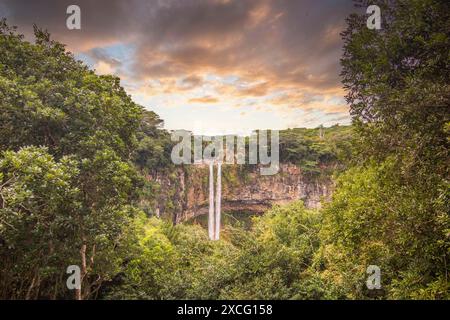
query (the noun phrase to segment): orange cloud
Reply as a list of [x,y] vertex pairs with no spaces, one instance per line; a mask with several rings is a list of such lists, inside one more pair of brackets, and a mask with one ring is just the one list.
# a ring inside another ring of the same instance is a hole
[[218,99],[213,97],[206,96],[204,97],[196,98],[192,98],[188,100],[188,102],[193,103],[206,103],[210,104],[211,103],[216,103],[220,101]]
[[[339,61],[342,45],[339,33],[345,25],[345,18],[353,8],[351,1],[345,2],[332,1],[248,0],[211,0],[155,1],[150,4],[145,0],[132,0],[129,4],[119,0],[77,1],[82,9],[82,30],[69,32],[65,27],[65,2],[46,0],[32,2],[25,0],[3,0],[11,19],[18,24],[30,29],[33,22],[48,29],[56,39],[64,41],[73,52],[81,51],[90,57],[98,73],[115,73],[126,76],[126,87],[128,92],[166,107],[189,103],[216,104],[221,107],[260,108],[279,110],[283,116],[296,111],[305,112],[320,110],[323,114],[346,113],[348,108],[342,98],[345,93],[340,83],[340,68]],[[128,45],[132,48],[120,65],[101,50],[93,49],[119,43]]]

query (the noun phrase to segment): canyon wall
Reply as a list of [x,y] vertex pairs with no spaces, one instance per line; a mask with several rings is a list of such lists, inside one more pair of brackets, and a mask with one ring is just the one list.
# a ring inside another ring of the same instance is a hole
[[[243,166],[233,166],[223,165],[222,180],[222,212],[238,211],[243,212],[262,213],[274,204],[283,204],[297,200],[302,200],[307,208],[319,208],[322,201],[330,197],[332,190],[332,181],[328,178],[313,178],[303,174],[300,168],[292,164],[281,164],[279,172],[271,176],[264,176],[260,175],[258,166],[247,167]],[[192,165],[185,167],[180,167],[169,173],[157,173],[147,177],[155,182],[160,186],[154,208],[155,213],[160,216],[170,217],[175,224],[208,212],[208,167],[204,165]]]

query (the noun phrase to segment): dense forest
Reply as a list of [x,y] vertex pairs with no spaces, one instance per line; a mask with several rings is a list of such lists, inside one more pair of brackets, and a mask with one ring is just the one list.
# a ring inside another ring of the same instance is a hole
[[[173,143],[158,116],[132,101],[115,76],[97,75],[65,49],[64,45],[51,39],[49,33],[36,27],[34,44],[29,42],[3,19],[0,23],[0,299],[449,299],[450,243],[450,194],[449,171],[450,117],[449,99],[450,5],[446,0],[399,0],[379,3],[383,11],[383,30],[368,30],[365,15],[350,15],[343,33],[342,80],[353,121],[352,126],[310,129],[291,129],[280,132],[280,156],[282,162],[295,163],[315,179],[323,166],[333,162],[332,175],[336,185],[332,199],[319,210],[306,209],[301,201],[273,208],[253,219],[250,229],[232,225],[226,226],[220,241],[209,241],[206,230],[195,224],[173,224],[171,220],[156,215],[142,205],[144,199],[151,201],[158,189],[144,177],[150,171],[174,170],[170,157]],[[82,290],[68,290],[66,269],[68,265],[80,265]],[[382,289],[368,290],[366,269],[371,264],[381,268]]]

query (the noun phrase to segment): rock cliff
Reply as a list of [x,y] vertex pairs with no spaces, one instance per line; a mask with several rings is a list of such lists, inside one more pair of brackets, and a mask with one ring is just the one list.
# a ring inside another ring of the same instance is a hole
[[[251,167],[223,165],[222,186],[222,212],[238,211],[243,212],[262,213],[274,204],[282,204],[297,200],[303,200],[306,207],[311,208],[319,208],[323,200],[331,197],[332,187],[331,179],[325,178],[312,178],[303,174],[299,167],[292,164],[281,164],[279,172],[271,176],[262,176],[256,166]],[[201,165],[192,165],[184,168],[178,168],[170,173],[158,173],[148,176],[149,180],[155,181],[160,187],[154,208],[155,214],[163,216],[170,216],[175,224],[208,212],[208,167]]]

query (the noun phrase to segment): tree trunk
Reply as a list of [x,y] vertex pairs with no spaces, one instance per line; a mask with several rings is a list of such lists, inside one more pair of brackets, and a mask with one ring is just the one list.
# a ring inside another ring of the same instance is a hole
[[75,299],[77,300],[81,300],[83,299],[82,294],[83,281],[85,276],[87,272],[86,261],[86,245],[87,244],[83,243],[80,250],[81,260],[81,265],[80,284],[80,288],[75,290]]

